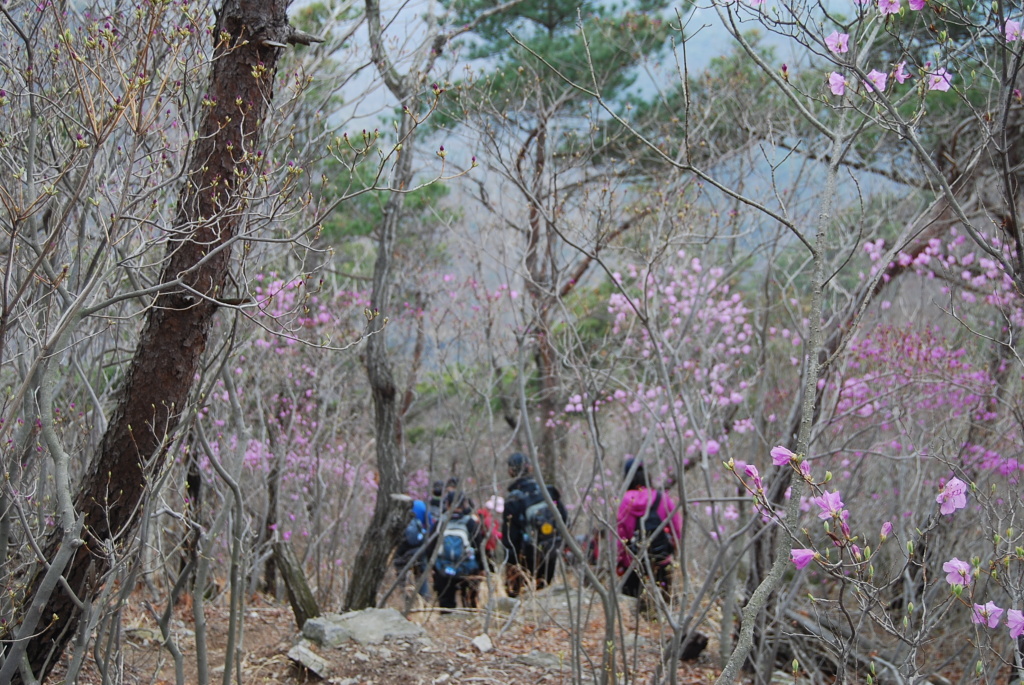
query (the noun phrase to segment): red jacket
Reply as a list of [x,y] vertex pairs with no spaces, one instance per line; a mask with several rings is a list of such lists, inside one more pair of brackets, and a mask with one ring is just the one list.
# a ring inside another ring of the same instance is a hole
[[[659,491],[642,487],[636,490],[628,490],[625,494],[619,508],[617,520],[618,548],[618,566],[620,573],[630,566],[632,559],[625,545],[635,532],[638,524],[647,513],[652,505]],[[675,508],[675,503],[667,493],[662,492],[658,504],[657,512],[661,520],[666,520]],[[682,513],[677,510],[672,515],[669,523],[677,547],[682,535],[683,521]]]

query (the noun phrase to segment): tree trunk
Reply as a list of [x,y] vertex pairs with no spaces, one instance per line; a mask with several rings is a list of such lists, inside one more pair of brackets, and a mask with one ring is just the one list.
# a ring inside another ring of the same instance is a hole
[[558,458],[556,429],[550,421],[558,410],[558,383],[556,351],[550,338],[550,312],[554,302],[554,294],[557,290],[557,267],[555,260],[557,234],[544,215],[539,204],[545,196],[544,182],[547,157],[547,116],[542,116],[537,126],[535,140],[534,166],[531,170],[531,194],[529,198],[528,219],[529,226],[525,257],[525,264],[528,275],[525,286],[533,308],[532,325],[537,346],[535,353],[538,375],[537,415],[539,432],[538,459],[542,475],[547,483],[556,483]]
[[[169,287],[158,295],[150,308],[107,429],[76,496],[75,509],[85,517],[84,543],[76,550],[65,574],[69,588],[85,602],[99,593],[111,558],[124,543],[124,538],[136,522],[150,478],[162,468],[169,443],[190,400],[194,379],[199,369],[231,257],[230,245],[245,212],[241,189],[256,172],[262,160],[238,158],[230,149],[259,150],[261,128],[269,110],[277,61],[281,44],[302,41],[288,24],[285,0],[225,0],[213,36],[221,39],[216,47],[208,98],[216,104],[206,109],[193,152],[188,180],[181,191],[161,281]],[[44,681],[76,629],[81,610],[64,589],[58,589],[49,596],[42,619],[26,649],[27,663],[36,677]],[[44,569],[39,569],[30,583],[29,602],[40,592]],[[56,560],[61,537],[55,535],[46,546],[47,558]]]
[[[404,491],[404,460],[398,439],[399,397],[387,351],[385,317],[379,315],[372,323],[372,332],[367,342],[365,364],[374,406],[378,487],[374,512],[352,566],[360,571],[352,576],[346,595],[345,606],[347,610],[358,610],[376,606],[377,591],[387,571],[388,559],[403,528],[403,510],[390,495]],[[378,251],[375,263],[371,307],[376,312],[387,312],[391,302],[391,275],[394,245],[404,201],[404,193],[397,192],[390,195],[386,204],[378,238]],[[407,188],[412,181],[413,119],[408,113],[402,113],[399,135],[403,145],[392,180],[393,187]]]
[[307,620],[321,615],[319,606],[310,588],[301,562],[295,554],[289,542],[277,541],[273,543],[273,555],[279,568],[286,587],[288,598],[295,617],[297,626],[300,631]]

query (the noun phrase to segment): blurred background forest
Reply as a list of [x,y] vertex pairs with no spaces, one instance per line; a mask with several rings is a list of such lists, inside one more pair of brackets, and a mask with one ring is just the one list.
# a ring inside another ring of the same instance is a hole
[[[506,456],[522,451],[563,495],[573,536],[612,548],[625,459],[636,456],[683,507],[686,530],[672,602],[660,608],[676,650],[689,632],[712,633],[721,678],[770,682],[778,669],[807,682],[1005,682],[1021,666],[1016,630],[972,620],[972,604],[1024,609],[1021,457],[1024,246],[1020,225],[1022,148],[1019,8],[966,2],[818,3],[796,0],[679,5],[657,0],[580,4],[578,0],[444,0],[411,4],[157,0],[12,1],[0,6],[0,388],[0,460],[0,682],[27,682],[94,659],[108,682],[120,682],[117,639],[131,594],[146,596],[173,661],[181,642],[209,662],[202,635],[205,603],[230,608],[232,646],[242,653],[245,604],[258,591],[288,601],[279,567],[286,548],[298,559],[322,610],[362,609],[388,600],[388,560],[409,512],[393,493],[425,498],[433,480],[456,477],[478,504],[506,494]],[[588,572],[566,564],[566,583],[597,582],[610,624],[616,615],[614,562],[608,554]],[[579,681],[630,682],[613,637],[593,658],[609,667],[573,671]],[[966,508],[940,513],[942,487],[954,476],[970,485]],[[819,518],[813,497],[840,491],[849,519]],[[969,559],[971,582],[946,583],[943,563]],[[772,447],[785,445],[800,461],[773,466]],[[815,563],[796,568],[791,549],[816,550]],[[179,614],[193,629],[175,633]]]

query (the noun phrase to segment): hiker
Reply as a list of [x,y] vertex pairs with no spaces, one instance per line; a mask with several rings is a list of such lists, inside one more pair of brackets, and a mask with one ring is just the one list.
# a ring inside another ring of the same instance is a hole
[[646,585],[651,582],[661,590],[663,597],[667,600],[671,590],[672,574],[672,559],[681,538],[683,522],[682,514],[675,510],[675,503],[666,492],[651,487],[643,463],[631,458],[625,462],[624,476],[628,485],[619,508],[617,520],[618,546],[617,572],[619,576],[627,575],[623,584],[623,594],[641,599]]
[[526,456],[516,451],[508,459],[508,474],[513,480],[509,487],[509,494],[504,503],[502,539],[508,554],[508,565],[506,571],[506,589],[509,597],[517,597],[532,577],[538,588],[551,584],[562,546],[562,539],[557,527],[555,516],[560,516],[563,522],[569,520],[558,489],[550,484],[546,488],[556,506],[556,511],[552,512],[544,499],[541,488],[532,475],[532,468]]
[[401,582],[405,585],[409,573],[413,573],[413,579],[420,579],[418,593],[425,598],[429,598],[429,588],[425,572],[428,556],[426,552],[428,539],[436,522],[432,518],[428,512],[426,503],[421,500],[414,500],[412,504],[412,516],[406,527],[395,553],[393,560],[393,566],[398,571]]
[[486,532],[474,513],[473,501],[461,493],[451,492],[445,499],[445,515],[440,524],[444,529],[430,542],[429,553],[433,555],[433,546],[437,546],[433,572],[433,582],[438,604],[444,614],[456,607],[459,598],[464,608],[473,608],[477,607],[479,588],[483,572],[484,545]]
[[435,522],[441,519],[443,505],[443,500],[445,492],[445,486],[444,482],[440,480],[435,480],[432,485],[431,496],[428,503],[428,512]]
[[[496,558],[496,553],[501,544],[502,533],[499,524],[499,518],[502,514],[504,503],[502,497],[490,497],[484,505],[476,510],[476,515],[481,525],[484,539],[484,548],[487,570],[494,571],[498,562]],[[500,556],[504,558],[504,550]]]

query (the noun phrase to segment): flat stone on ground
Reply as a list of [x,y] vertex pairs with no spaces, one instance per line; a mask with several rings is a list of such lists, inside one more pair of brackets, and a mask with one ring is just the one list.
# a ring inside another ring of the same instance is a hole
[[404,618],[395,608],[385,609],[370,609],[342,614],[327,614],[307,620],[303,627],[302,632],[305,637],[325,647],[336,647],[350,640],[354,640],[361,645],[378,644],[387,640],[417,638],[426,634],[422,627]]

